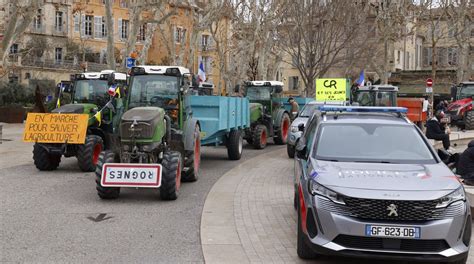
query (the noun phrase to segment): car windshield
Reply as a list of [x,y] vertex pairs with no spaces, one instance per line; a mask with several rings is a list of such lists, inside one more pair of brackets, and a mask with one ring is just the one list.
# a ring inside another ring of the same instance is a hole
[[130,108],[142,106],[153,106],[165,108],[168,106],[177,104],[178,94],[178,81],[177,77],[154,74],[155,75],[140,75],[132,77],[130,89],[130,101],[129,106]]
[[316,104],[306,104],[301,111],[300,117],[311,117],[315,110],[317,109],[318,105]]
[[108,92],[107,94],[108,89],[107,80],[100,80],[96,79],[94,80],[79,80],[74,83],[74,103],[89,103],[96,104],[102,107],[108,101],[109,97]]
[[462,86],[460,90],[460,99],[469,98],[474,97],[474,85],[469,85],[467,86]]
[[373,100],[374,102],[373,95],[368,91],[358,91],[356,95],[356,102],[358,102],[360,106],[369,106],[373,105]]
[[248,86],[246,90],[246,96],[250,101],[269,100],[271,99],[271,95],[272,87],[268,86]]
[[435,158],[418,131],[414,126],[404,125],[376,124],[358,123],[350,124],[322,124],[318,133],[318,140],[313,149],[313,157],[322,160],[350,162],[391,163],[412,164],[432,164],[436,163]]

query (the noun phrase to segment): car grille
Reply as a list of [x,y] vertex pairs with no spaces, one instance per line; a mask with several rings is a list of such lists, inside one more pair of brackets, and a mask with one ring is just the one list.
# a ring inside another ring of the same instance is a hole
[[[143,122],[139,122],[137,123],[139,124],[135,125],[136,134],[136,138],[149,138],[153,137],[154,130],[151,126],[150,124]],[[122,122],[121,125],[121,137],[125,139],[131,138],[131,134],[130,127],[132,124],[132,122]]]
[[[318,209],[326,210],[333,213],[362,219],[371,220],[409,221],[420,221],[437,220],[459,216],[464,214],[465,206],[463,202],[457,202],[452,204],[446,208],[435,208],[438,202],[437,200],[425,201],[409,201],[379,200],[363,199],[347,197],[344,198],[346,205],[341,205],[320,197],[318,197]],[[389,216],[390,211],[386,209],[392,204],[396,205],[398,216],[393,215]]]
[[445,240],[428,240],[406,239],[380,238],[370,237],[366,237],[343,235],[339,235],[332,241],[335,243],[348,248],[355,249],[378,250],[397,250],[411,252],[440,252],[449,248],[449,246]]

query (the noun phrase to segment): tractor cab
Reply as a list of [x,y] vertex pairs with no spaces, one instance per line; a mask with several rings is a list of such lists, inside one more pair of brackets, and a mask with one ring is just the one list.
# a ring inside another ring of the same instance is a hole
[[474,82],[463,82],[453,88],[452,92],[453,96],[453,102],[449,104],[447,110],[447,114],[452,124],[469,130],[474,129],[474,117],[470,117],[474,115],[473,110],[474,86]]
[[370,86],[366,86],[358,87],[355,92],[353,101],[359,103],[360,106],[397,106],[397,99],[398,87],[390,85],[372,85]]
[[211,83],[204,82],[197,84],[197,83],[191,87],[190,86],[189,94],[193,95],[206,96],[211,96],[213,95],[214,85]]
[[183,120],[183,105],[184,96],[188,89],[190,81],[190,72],[187,68],[175,66],[138,66],[132,68],[130,74],[129,88],[128,109],[140,107],[155,107],[163,109],[170,118],[174,127],[178,128],[182,128]]
[[272,110],[282,107],[280,101],[281,100],[273,100],[276,98],[280,98],[283,87],[283,83],[278,81],[250,81],[245,83],[244,90],[244,96],[248,98],[251,104],[262,104],[265,114],[270,114],[274,111]]

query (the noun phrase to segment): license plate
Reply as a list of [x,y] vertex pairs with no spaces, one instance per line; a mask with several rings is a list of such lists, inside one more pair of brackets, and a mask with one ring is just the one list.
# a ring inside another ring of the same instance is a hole
[[375,225],[366,225],[366,236],[377,237],[383,237],[406,238],[410,238],[419,239],[421,235],[421,231],[420,227],[405,227],[395,226]]
[[105,187],[138,187],[157,188],[161,186],[161,178],[162,168],[160,164],[129,164],[111,163],[107,163],[103,165],[102,174],[101,185]]

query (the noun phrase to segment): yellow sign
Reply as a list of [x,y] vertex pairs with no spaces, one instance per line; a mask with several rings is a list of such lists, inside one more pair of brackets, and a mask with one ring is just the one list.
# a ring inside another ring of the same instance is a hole
[[88,114],[68,114],[46,113],[28,113],[23,136],[23,141],[26,142],[51,143],[63,143],[67,142],[69,144],[84,144],[85,140],[88,122]]
[[336,78],[332,79],[316,79],[316,101],[346,101],[347,97],[346,92],[346,87],[347,83],[346,79],[342,78]]

